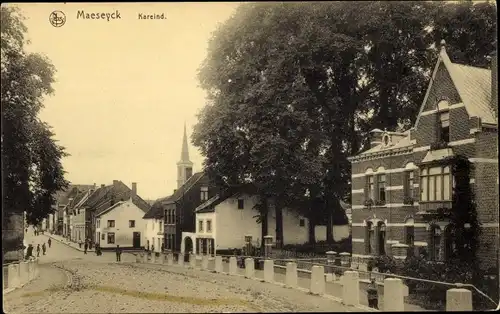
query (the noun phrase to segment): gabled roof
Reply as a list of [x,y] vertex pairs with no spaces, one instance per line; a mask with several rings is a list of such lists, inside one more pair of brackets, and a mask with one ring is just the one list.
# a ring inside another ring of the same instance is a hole
[[415,129],[418,126],[419,120],[427,101],[431,89],[441,63],[444,65],[450,76],[470,117],[477,117],[481,118],[482,122],[489,124],[498,124],[491,104],[491,70],[475,67],[452,63],[446,52],[443,42],[436,64],[417,118],[415,124]]
[[171,196],[167,196],[169,197],[161,198],[155,201],[150,210],[144,215],[143,219],[160,219],[164,218],[164,212],[163,208],[162,203],[169,200]]
[[253,195],[257,193],[255,186],[252,184],[241,184],[243,185],[233,187],[229,189],[227,189],[213,197],[208,200],[200,205],[195,209],[195,213],[203,213],[214,212],[216,206],[224,201],[229,198],[237,197],[243,193]]
[[[81,204],[81,206],[95,211],[97,215],[98,214],[109,208],[111,205],[111,203],[115,203],[122,201],[129,200],[132,195],[132,190],[121,181],[117,181],[117,183],[108,186],[100,187],[90,195],[86,201]],[[140,197],[136,194],[133,198],[133,203],[145,212],[150,211],[150,205]]]
[[176,190],[172,196],[162,202],[164,204],[168,204],[173,203],[181,199],[183,195],[187,192],[204,176],[204,172],[197,172],[190,177],[180,188]]

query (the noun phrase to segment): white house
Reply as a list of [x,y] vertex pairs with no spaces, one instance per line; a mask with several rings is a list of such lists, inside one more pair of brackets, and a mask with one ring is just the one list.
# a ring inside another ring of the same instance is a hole
[[[209,252],[212,254],[217,250],[240,249],[245,245],[245,235],[251,235],[254,246],[260,246],[261,226],[256,220],[257,211],[253,208],[258,200],[257,196],[246,193],[237,193],[229,197],[215,196],[196,208],[196,233],[183,233],[181,249],[184,250],[186,241],[194,241],[193,249],[196,254]],[[302,244],[308,242],[308,219],[286,208],[282,210],[284,244]],[[349,225],[333,227],[334,240],[338,241],[349,237]],[[276,238],[275,226],[276,220],[274,208],[270,207],[268,218],[268,234]],[[316,241],[326,241],[326,226],[315,226]]]
[[168,198],[163,198],[158,200],[153,204],[151,208],[143,217],[145,221],[144,238],[144,246],[149,249],[154,248],[154,252],[161,252],[162,247],[164,244],[164,211],[161,202]]
[[143,218],[145,212],[130,200],[118,202],[111,206],[97,213],[96,214],[96,239],[99,239],[100,248],[113,248],[119,245],[123,248],[139,248],[144,247],[143,238],[142,234],[145,229],[145,221]]

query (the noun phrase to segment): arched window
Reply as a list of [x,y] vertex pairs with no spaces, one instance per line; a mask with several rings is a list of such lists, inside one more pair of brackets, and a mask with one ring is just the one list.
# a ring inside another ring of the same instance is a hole
[[415,231],[414,230],[414,219],[412,218],[408,218],[405,222],[405,242],[403,242],[409,246],[413,246],[414,244],[414,235]]
[[368,255],[372,254],[373,252],[371,243],[373,238],[373,223],[369,221],[366,222],[365,231],[365,253]]
[[450,137],[449,126],[450,126],[449,119],[449,105],[448,101],[444,100],[441,100],[437,105],[438,114],[439,120],[439,127],[438,131],[439,139],[442,142],[448,143],[450,141]]
[[386,225],[383,223],[381,222],[380,221],[378,225],[379,229],[378,236],[378,241],[379,255],[384,255],[386,254],[385,250],[386,238]]

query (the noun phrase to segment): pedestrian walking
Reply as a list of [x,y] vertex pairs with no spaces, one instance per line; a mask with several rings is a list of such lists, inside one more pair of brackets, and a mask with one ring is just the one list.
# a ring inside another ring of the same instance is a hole
[[30,257],[33,257],[33,250],[34,248],[32,244],[29,244],[27,250],[26,257],[27,261]]
[[370,283],[368,286],[367,290],[368,304],[370,308],[378,309],[378,294],[377,283],[376,285],[375,279],[372,278]]
[[40,248],[41,250],[40,245],[41,244],[37,244],[37,257],[39,257],[40,253]]
[[121,261],[121,255],[122,251],[120,247],[118,246],[120,245],[117,245],[116,250],[116,261],[119,262]]
[[81,240],[78,241],[79,247],[80,248],[81,248],[83,243],[82,242]]
[[87,254],[88,245],[87,240],[84,245],[84,254]]
[[98,243],[96,243],[95,248],[95,250],[96,256],[100,256],[100,248]]
[[44,255],[46,255],[46,246],[44,242],[42,245],[43,256]]
[[51,245],[51,241],[52,242],[50,238],[49,238],[47,242],[50,249]]

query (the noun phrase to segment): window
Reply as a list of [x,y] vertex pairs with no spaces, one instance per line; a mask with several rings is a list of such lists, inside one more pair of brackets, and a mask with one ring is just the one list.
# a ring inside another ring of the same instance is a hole
[[107,236],[107,244],[114,244],[115,242],[115,233],[108,233]]
[[300,227],[304,227],[305,225],[305,219],[300,219],[299,221],[299,225]]
[[96,222],[96,227],[99,228],[100,228],[100,219],[97,219]]
[[101,240],[105,240],[105,235],[104,232],[101,236]]
[[162,232],[163,230],[163,223],[161,220],[159,223],[159,231]]
[[365,228],[365,250],[366,254],[371,254],[375,251],[374,248],[374,242],[373,244],[374,236],[374,226],[372,222],[367,222],[367,224]]
[[244,209],[244,199],[238,199],[238,209]]
[[431,255],[432,253],[431,258],[433,260],[440,260],[441,258],[441,228],[438,226],[433,226],[432,229]]
[[386,178],[385,174],[381,174],[379,175],[378,176],[378,200],[384,202],[386,201],[386,193],[385,186]]
[[192,175],[192,168],[189,167],[185,169],[186,178],[184,179],[188,180]]
[[408,226],[405,226],[406,230],[405,239],[405,243],[410,246],[414,245],[414,226],[410,225],[406,225]]
[[374,178],[373,176],[369,176],[367,179],[368,192],[368,196],[371,200],[375,200],[375,191],[374,182]]
[[386,240],[385,242],[386,236],[386,225],[382,223],[380,223],[378,227],[379,227],[378,238],[379,243],[378,244],[379,251],[379,255],[385,255],[385,246]]
[[212,222],[211,220],[207,220],[206,225],[206,230],[207,232],[211,232],[212,230],[211,226]]
[[414,192],[413,194],[414,188],[414,171],[408,171],[406,172],[405,173],[405,196],[408,197],[414,197]]
[[440,129],[439,133],[440,137],[440,141],[448,143],[450,139],[449,126],[449,111],[445,112],[441,112],[439,116],[440,120]]
[[449,165],[444,167],[434,167],[421,170],[421,201],[447,201],[451,200],[451,191],[452,191],[450,175],[450,169]]
[[129,228],[135,228],[135,220],[129,220]]
[[115,226],[115,220],[107,220],[107,227],[110,228],[114,228]]
[[200,197],[202,202],[208,200],[208,187],[201,187],[201,193]]
[[199,220],[198,223],[198,228],[199,232],[203,232],[203,220]]

